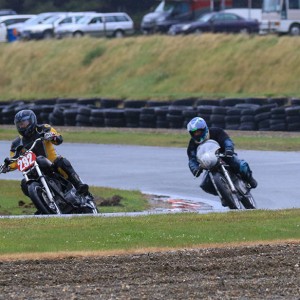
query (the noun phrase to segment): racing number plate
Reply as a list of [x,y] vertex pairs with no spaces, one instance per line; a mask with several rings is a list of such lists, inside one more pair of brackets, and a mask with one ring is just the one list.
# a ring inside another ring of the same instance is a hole
[[36,160],[36,156],[33,152],[29,151],[23,156],[18,158],[17,162],[18,166],[18,170],[22,172],[27,170],[28,169],[33,166]]

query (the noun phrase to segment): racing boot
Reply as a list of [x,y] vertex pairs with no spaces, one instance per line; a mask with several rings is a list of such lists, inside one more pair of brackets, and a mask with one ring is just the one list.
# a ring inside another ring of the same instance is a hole
[[257,181],[253,178],[252,174],[252,172],[247,180],[247,182],[251,187],[252,188],[256,188],[257,186]]
[[246,174],[247,175],[241,174],[242,179],[252,188],[256,188],[257,186],[257,181],[253,178],[252,173],[251,171]]
[[60,173],[60,169],[63,171],[69,180],[74,186],[80,195],[81,194],[85,194],[89,193],[89,187],[88,185],[83,183],[78,175],[73,168],[69,160],[63,157],[59,156],[54,162],[54,165]]
[[243,180],[252,188],[256,188],[257,186],[257,181],[253,178],[251,169],[250,168],[248,164],[248,163],[243,160],[241,160],[240,165],[240,172],[239,172]]
[[81,181],[81,180],[77,173],[71,173],[68,178],[69,180],[74,186],[79,194],[88,194],[89,192],[89,186]]

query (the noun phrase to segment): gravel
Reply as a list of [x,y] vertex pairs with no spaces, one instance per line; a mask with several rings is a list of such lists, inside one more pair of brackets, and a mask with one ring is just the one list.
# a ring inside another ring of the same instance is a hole
[[96,254],[90,255],[77,255],[72,253],[56,258],[41,258],[29,259],[25,257],[11,258],[0,256],[0,299],[125,299],[250,299],[300,299],[300,241],[243,246],[225,246],[210,248],[201,248],[161,251],[144,251],[144,253],[111,255]]

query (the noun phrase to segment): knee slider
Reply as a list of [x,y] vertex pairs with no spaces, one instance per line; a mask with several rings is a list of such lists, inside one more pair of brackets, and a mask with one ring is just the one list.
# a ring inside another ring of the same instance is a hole
[[71,167],[71,162],[70,164],[69,160],[63,157],[58,157],[54,162],[54,164],[58,167],[63,169],[67,169]]

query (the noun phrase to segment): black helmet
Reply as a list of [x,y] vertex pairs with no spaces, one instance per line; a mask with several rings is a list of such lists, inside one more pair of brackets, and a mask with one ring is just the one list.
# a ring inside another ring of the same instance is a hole
[[35,113],[31,110],[21,110],[15,115],[14,122],[19,133],[24,137],[30,137],[35,131],[37,123],[37,119]]

